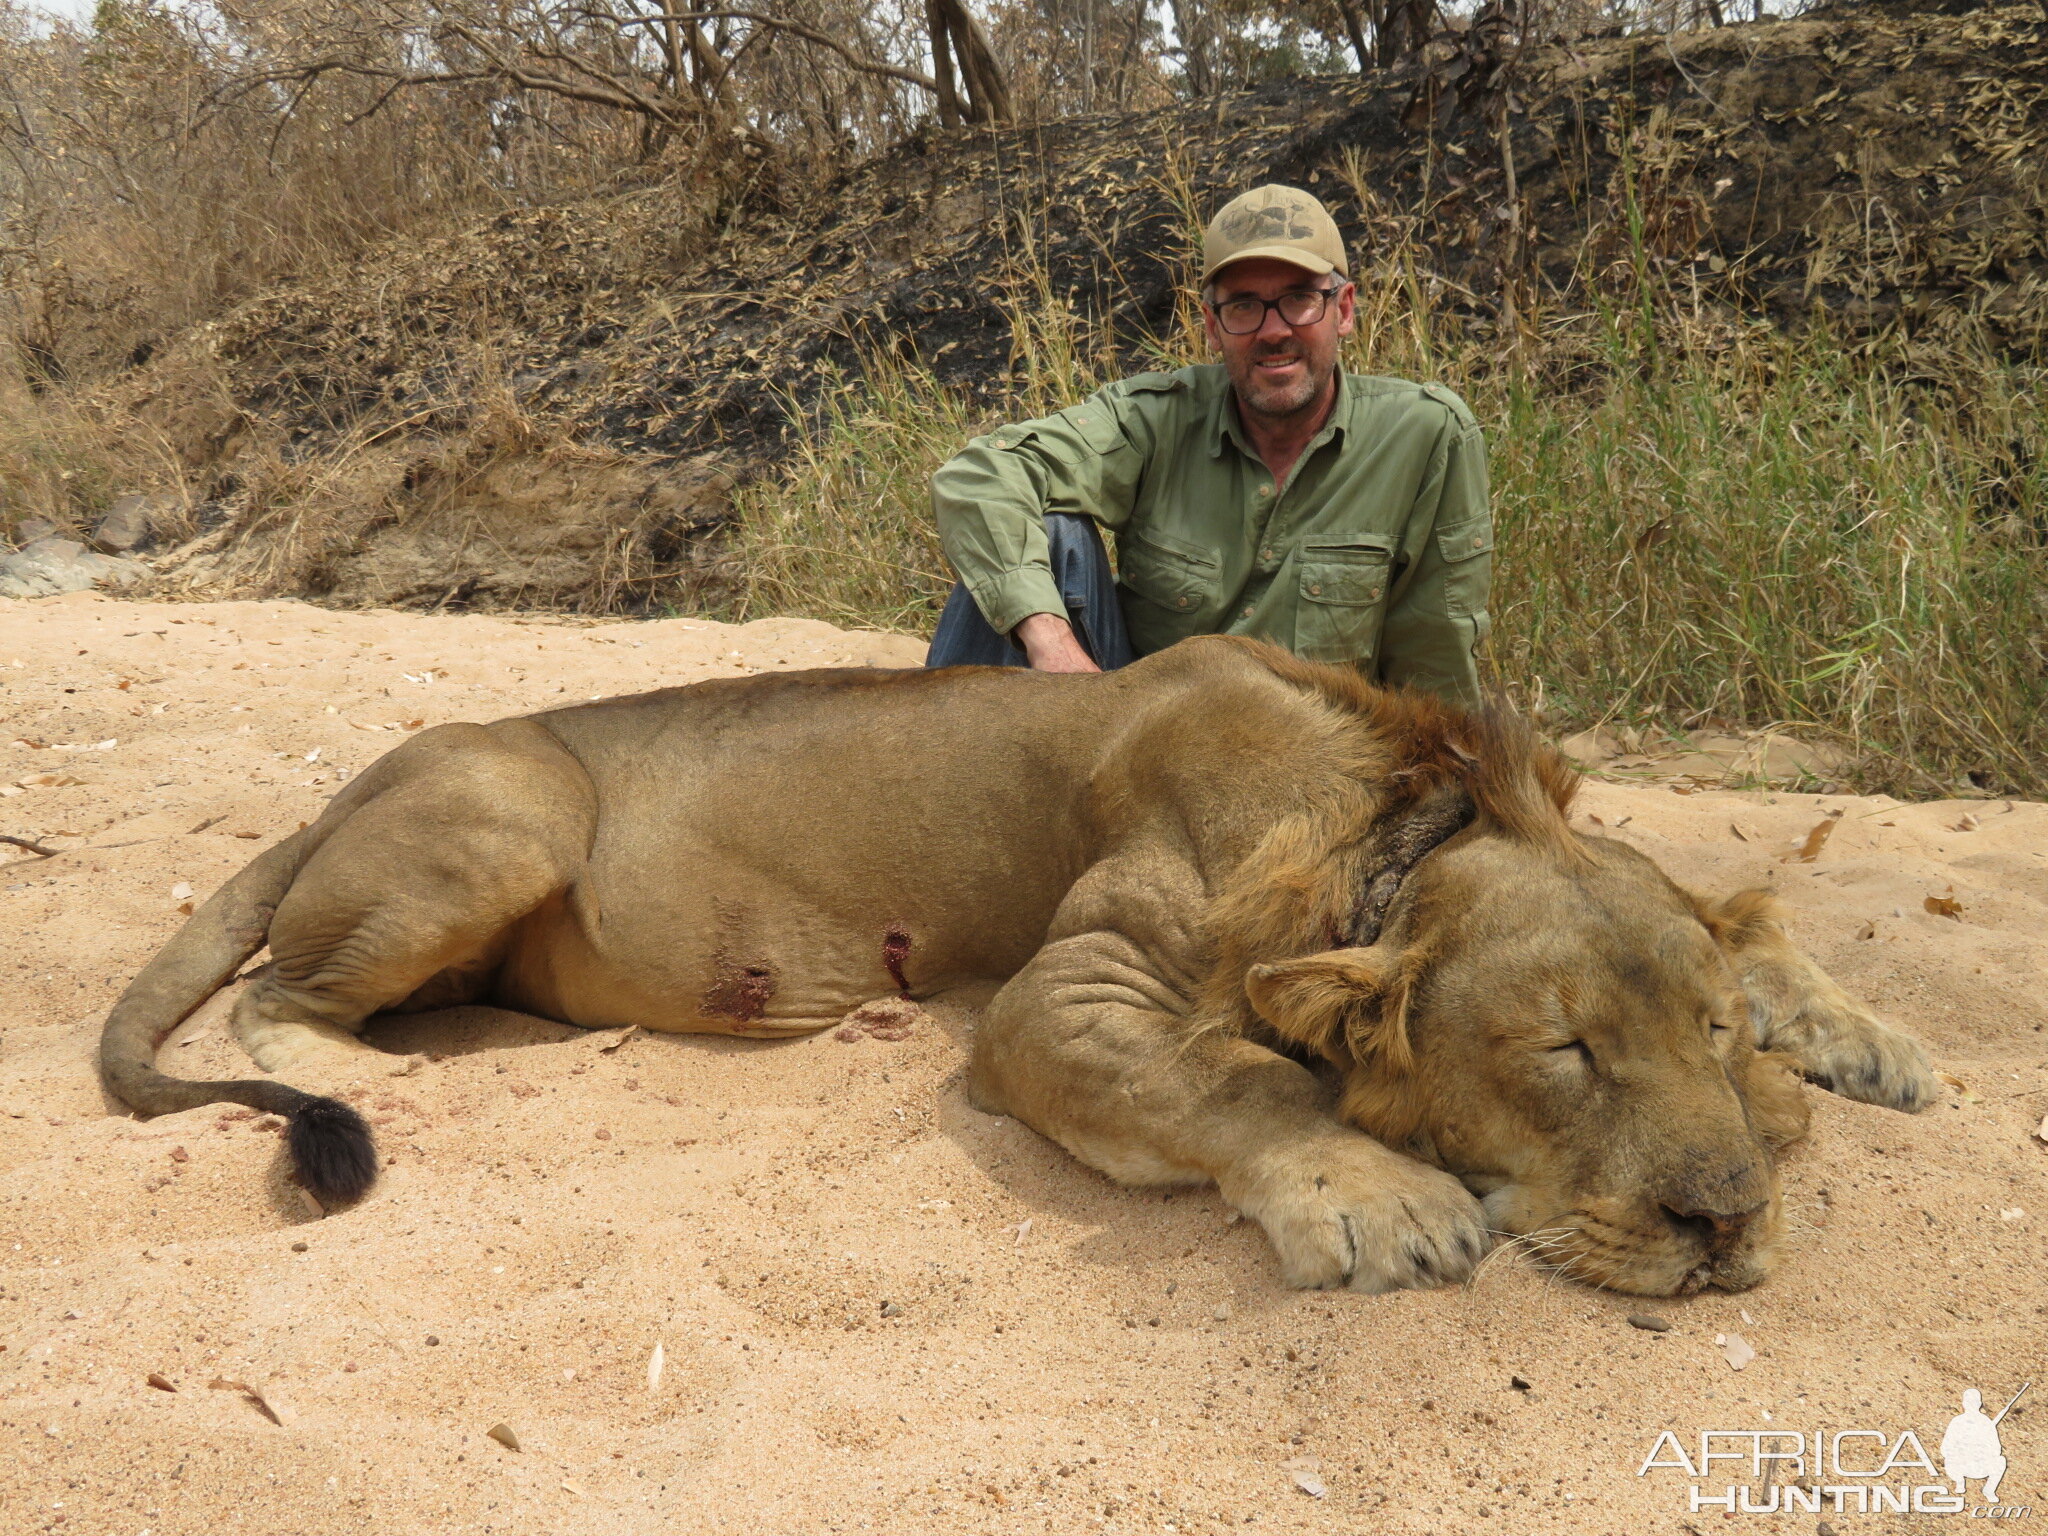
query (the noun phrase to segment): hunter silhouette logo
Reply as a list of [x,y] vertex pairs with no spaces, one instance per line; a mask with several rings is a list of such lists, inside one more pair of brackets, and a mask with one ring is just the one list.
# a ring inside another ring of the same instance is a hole
[[[1962,1394],[1962,1411],[1950,1418],[1938,1444],[1939,1466],[1915,1430],[1891,1431],[1860,1428],[1700,1431],[1694,1446],[1669,1429],[1659,1434],[1637,1471],[1639,1477],[1668,1468],[1694,1480],[1686,1489],[1689,1512],[1713,1510],[1726,1516],[1799,1512],[1965,1514],[1975,1518],[2028,1518],[2032,1507],[1996,1502],[2008,1465],[1998,1427],[2033,1384],[2025,1382],[1994,1416],[1984,1413],[1982,1394],[1973,1387]],[[1968,1500],[1967,1483],[1981,1482],[1981,1503]]]
[[1304,240],[1311,238],[1315,231],[1296,217],[1304,210],[1300,203],[1289,202],[1284,204],[1238,209],[1231,213],[1221,233],[1234,244],[1247,243],[1255,239],[1275,239]]
[[1995,1504],[1998,1486],[2007,1466],[1997,1426],[2032,1383],[2026,1383],[1994,1418],[1982,1413],[1982,1395],[1974,1388],[1965,1391],[1962,1400],[1963,1412],[1951,1419],[1940,1441],[1944,1475],[1952,1481],[1958,1495],[1964,1492],[1966,1480],[1977,1477],[1983,1480],[1982,1496],[1986,1504]]

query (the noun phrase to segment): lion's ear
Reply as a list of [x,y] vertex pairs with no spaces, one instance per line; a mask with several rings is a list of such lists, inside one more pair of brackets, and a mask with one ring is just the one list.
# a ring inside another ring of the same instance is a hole
[[1771,892],[1761,889],[1747,889],[1717,902],[1705,900],[1697,896],[1692,898],[1700,919],[1731,958],[1739,959],[1745,952],[1774,941],[1787,942],[1783,906]]
[[1342,1052],[1356,1057],[1383,1050],[1391,1064],[1404,1070],[1411,1062],[1405,1024],[1407,988],[1400,953],[1385,944],[1328,951],[1270,965],[1253,965],[1246,974],[1245,987],[1250,1004],[1278,1033],[1326,1057],[1337,1058]]

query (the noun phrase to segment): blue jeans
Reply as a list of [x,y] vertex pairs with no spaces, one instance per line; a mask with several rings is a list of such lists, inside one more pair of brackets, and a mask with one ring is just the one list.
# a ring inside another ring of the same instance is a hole
[[[1045,519],[1052,575],[1074,632],[1087,653],[1103,670],[1114,670],[1135,660],[1118,599],[1115,581],[1098,528],[1092,519],[1076,514],[1047,513]],[[1029,666],[1023,647],[990,626],[964,585],[956,583],[946,602],[925,662],[927,668],[962,665]]]

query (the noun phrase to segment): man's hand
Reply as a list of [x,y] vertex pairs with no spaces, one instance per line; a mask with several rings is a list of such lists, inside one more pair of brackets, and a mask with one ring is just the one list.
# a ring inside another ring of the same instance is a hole
[[1057,673],[1095,673],[1102,670],[1088,655],[1065,618],[1049,613],[1037,613],[1021,621],[1012,632],[1014,638],[1024,647],[1032,669]]

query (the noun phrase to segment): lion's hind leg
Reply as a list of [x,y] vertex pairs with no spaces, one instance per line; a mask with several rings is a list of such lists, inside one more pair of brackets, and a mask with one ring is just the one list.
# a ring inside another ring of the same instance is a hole
[[389,1067],[391,1059],[358,1038],[365,1020],[384,1009],[458,1001],[482,988],[502,958],[512,925],[571,882],[582,866],[595,824],[595,798],[580,767],[544,729],[518,720],[490,727],[452,725],[426,735],[372,769],[383,774],[305,864],[271,920],[271,958],[237,1004],[233,1026],[262,1069],[291,1079],[346,1080]]

